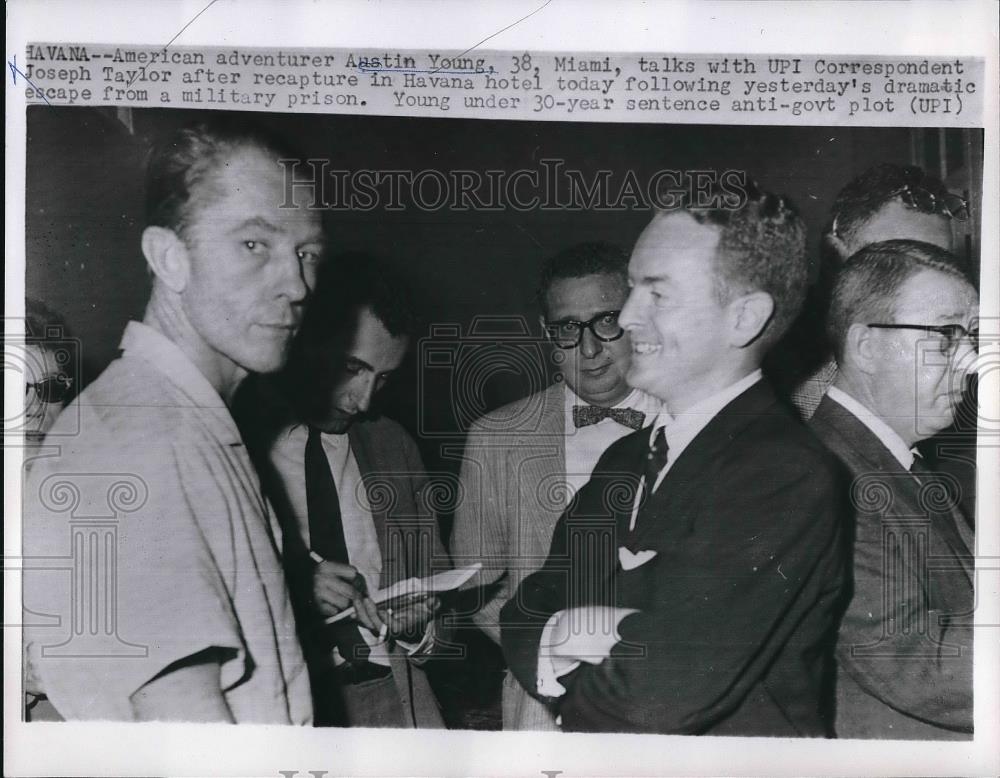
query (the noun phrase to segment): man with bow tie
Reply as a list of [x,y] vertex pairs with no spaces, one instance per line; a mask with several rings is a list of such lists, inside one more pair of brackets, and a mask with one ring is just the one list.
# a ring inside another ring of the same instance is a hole
[[[564,378],[548,388],[484,416],[475,423],[469,433],[462,470],[463,498],[456,511],[451,550],[458,564],[483,562],[483,574],[471,584],[483,586],[483,605],[474,616],[477,625],[496,642],[500,641],[499,611],[522,579],[540,567],[548,554],[553,526],[575,493],[587,481],[599,456],[611,443],[637,429],[660,410],[660,403],[640,390],[630,388],[624,379],[632,357],[629,337],[617,320],[627,295],[627,256],[620,248],[604,243],[583,243],[556,254],[544,266],[539,287],[540,322]],[[503,727],[512,730],[556,729],[551,711],[530,697],[508,673],[503,690]]]
[[720,190],[711,202],[658,212],[637,242],[629,264],[630,293],[619,317],[633,344],[628,382],[664,402],[664,409],[646,427],[615,442],[600,458],[590,479],[557,524],[547,562],[521,585],[501,613],[503,650],[520,684],[555,710],[564,730],[760,736],[822,736],[831,734],[832,649],[843,581],[844,557],[839,499],[842,494],[836,461],[777,399],[759,371],[762,358],[799,312],[806,286],[805,227],[787,201],[750,185],[738,202]]

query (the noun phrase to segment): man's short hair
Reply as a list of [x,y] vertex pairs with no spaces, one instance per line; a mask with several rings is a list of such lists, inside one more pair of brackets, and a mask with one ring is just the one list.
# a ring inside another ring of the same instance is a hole
[[848,183],[837,195],[833,203],[831,221],[828,232],[833,233],[846,243],[850,243],[860,229],[888,203],[896,199],[913,187],[932,196],[923,200],[927,203],[915,202],[913,207],[924,213],[945,213],[939,208],[953,196],[941,180],[928,174],[919,166],[903,166],[887,163],[880,163],[868,169]]
[[350,252],[333,257],[321,267],[315,287],[308,301],[297,341],[311,350],[342,347],[353,333],[358,313],[367,307],[393,337],[414,337],[419,329],[419,322],[408,286],[388,262],[366,252]]
[[923,270],[933,270],[963,281],[974,287],[974,283],[965,270],[963,262],[951,252],[931,244],[919,241],[898,239],[879,242],[865,246],[850,257],[837,274],[832,292],[827,322],[827,334],[838,363],[842,362],[847,335],[851,326],[856,323],[892,323],[900,290],[907,280]]
[[721,189],[708,195],[713,207],[688,206],[687,211],[699,224],[716,226],[721,234],[715,260],[715,293],[720,304],[725,305],[736,296],[753,291],[764,291],[773,299],[774,311],[771,320],[758,341],[768,346],[776,342],[797,317],[805,298],[810,270],[806,258],[806,227],[797,210],[787,198],[764,190],[747,177],[742,202],[733,202],[732,191]]
[[609,275],[619,278],[623,286],[627,287],[629,255],[621,248],[608,242],[583,242],[575,245],[561,251],[548,259],[543,266],[536,294],[537,302],[544,315],[548,315],[547,296],[553,284],[559,280],[585,277],[591,275]]
[[300,159],[301,157],[286,140],[279,135],[242,117],[218,117],[184,127],[165,137],[151,149],[147,165],[145,213],[147,226],[157,226],[170,229],[183,238],[190,224],[199,186],[236,151],[245,148],[255,148],[275,155],[276,165],[278,159]]

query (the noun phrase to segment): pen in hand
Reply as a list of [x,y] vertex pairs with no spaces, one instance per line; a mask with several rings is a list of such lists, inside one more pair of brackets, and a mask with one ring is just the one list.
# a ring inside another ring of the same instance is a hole
[[384,640],[388,633],[388,627],[378,617],[376,608],[369,598],[367,583],[363,575],[350,565],[326,560],[315,551],[309,550],[309,557],[317,566],[314,572],[314,600],[324,606],[320,608],[328,625],[353,616],[364,626],[378,634],[380,640]]

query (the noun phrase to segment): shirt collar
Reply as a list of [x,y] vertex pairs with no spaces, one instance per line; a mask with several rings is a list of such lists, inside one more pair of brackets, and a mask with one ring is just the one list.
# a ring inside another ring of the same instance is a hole
[[188,397],[192,406],[222,414],[222,420],[228,442],[243,442],[225,402],[208,380],[176,344],[154,328],[137,321],[130,321],[126,327],[120,345],[124,356],[137,357],[148,363]]
[[664,429],[670,452],[671,459],[675,459],[686,447],[722,409],[752,386],[762,379],[762,369],[756,370],[722,390],[697,403],[676,417],[671,416],[665,409],[659,413],[653,423],[649,439],[650,447],[659,429]]
[[860,402],[836,386],[831,386],[827,391],[827,395],[852,414],[872,432],[902,466],[905,470],[909,471],[913,463],[914,453],[906,444],[901,437],[869,409]]
[[[287,440],[300,437],[303,443],[307,440],[309,433],[309,425],[304,422],[297,421],[289,424],[280,434]],[[320,435],[321,439],[324,443],[336,448],[349,444],[350,436],[350,428],[342,433],[329,433],[320,431]]]
[[[638,389],[633,388],[626,397],[610,408],[630,408],[645,414],[648,420],[656,416],[663,411],[663,405],[659,400]],[[564,408],[567,421],[567,430],[572,424],[572,415],[574,406],[581,405],[592,405],[580,397],[565,383]]]

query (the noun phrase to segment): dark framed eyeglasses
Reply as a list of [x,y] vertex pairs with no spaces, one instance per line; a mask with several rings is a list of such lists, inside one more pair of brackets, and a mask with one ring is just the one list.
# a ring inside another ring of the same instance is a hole
[[969,210],[967,201],[961,196],[947,191],[934,193],[918,184],[905,184],[892,194],[892,197],[899,197],[906,206],[927,213],[940,213],[958,221],[966,221],[969,217]]
[[[911,172],[911,180],[892,191],[884,198],[886,203],[898,197],[906,207],[928,214],[940,214],[960,222],[968,221],[970,214],[968,202],[961,196],[942,189],[938,185],[933,191],[921,183],[926,175],[918,169],[917,172]],[[835,214],[830,230],[833,235],[839,235],[837,222],[840,214]]]
[[587,321],[581,321],[569,319],[545,322],[545,334],[559,348],[569,350],[577,347],[582,340],[584,331],[589,329],[596,338],[603,342],[610,342],[621,338],[624,332],[618,321],[620,310],[615,310],[600,312]]
[[979,350],[979,331],[977,326],[970,330],[959,324],[935,325],[872,323],[868,323],[868,327],[880,329],[893,329],[916,330],[936,333],[941,336],[939,348],[943,356],[954,356],[962,340],[968,340],[977,354]]
[[25,382],[25,395],[34,390],[36,398],[42,403],[64,403],[69,397],[72,387],[72,379],[66,376],[61,375],[44,379],[38,382]]

